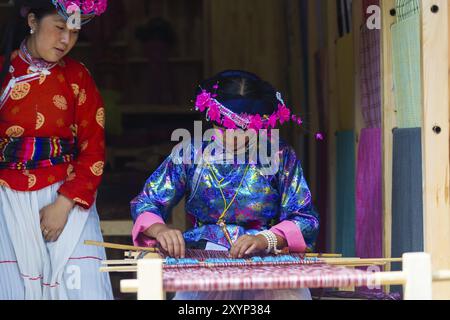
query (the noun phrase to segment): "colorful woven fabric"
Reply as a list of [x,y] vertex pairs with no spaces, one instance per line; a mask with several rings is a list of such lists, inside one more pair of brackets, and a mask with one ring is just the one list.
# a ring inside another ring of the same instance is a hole
[[271,266],[317,264],[323,263],[323,261],[315,257],[312,258],[306,257],[302,254],[269,255],[249,257],[250,258],[236,259],[230,258],[228,251],[213,251],[209,250],[187,249],[186,252],[186,258],[181,259],[177,259],[166,256],[163,256],[165,259],[164,269],[181,268],[189,268],[212,267],[226,267],[249,266]]
[[304,265],[249,267],[207,268],[191,268],[187,271],[181,268],[174,268],[169,270],[165,270],[163,274],[163,280],[164,290],[169,292],[184,291],[212,291],[270,289],[274,290],[281,289],[310,288],[361,286],[367,286],[374,283],[374,274],[370,272],[322,264],[320,265]]
[[[421,128],[394,129],[393,144],[393,168],[392,191],[392,241],[391,255],[396,258],[407,252],[422,252],[424,248],[423,196]],[[392,269],[394,271],[401,270],[401,264],[393,264]],[[401,291],[401,287],[394,287],[393,291]]]
[[76,148],[75,139],[68,140],[55,137],[49,138],[34,138],[30,137],[24,138],[0,138],[0,169],[27,170],[50,167],[58,164],[71,162],[75,157]]
[[380,55],[380,30],[369,30],[364,24],[361,31],[360,64],[360,73],[361,77],[360,82],[361,102],[362,114],[365,122],[365,126],[369,128],[381,128],[381,78]]
[[420,252],[424,250],[423,223],[422,157],[421,136],[421,128],[413,128],[411,129],[398,129],[394,130],[393,148],[393,163],[392,208],[392,256],[400,256],[406,252]]
[[392,28],[393,42],[393,62],[394,84],[394,90],[397,113],[397,124],[399,128],[410,128],[421,127],[422,121],[421,71],[420,24],[420,15],[417,13],[395,24]]
[[353,131],[337,132],[337,151],[336,186],[336,248],[337,252],[349,257],[355,256],[355,169],[355,135]]
[[420,12],[420,0],[396,0],[396,11],[397,21],[399,22],[414,16],[418,15]]
[[368,128],[361,131],[359,143],[356,184],[356,256],[363,258],[374,258],[382,256],[382,236],[383,232],[382,199],[382,161],[381,138],[381,129],[377,128]]

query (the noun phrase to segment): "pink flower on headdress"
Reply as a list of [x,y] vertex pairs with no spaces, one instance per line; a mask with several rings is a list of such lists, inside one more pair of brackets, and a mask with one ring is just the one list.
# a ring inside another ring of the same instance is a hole
[[211,121],[215,121],[216,123],[221,124],[221,116],[219,108],[217,104],[216,103],[212,103],[209,107],[208,113],[207,113],[209,118]]
[[82,6],[83,11],[85,14],[92,13],[94,10],[96,6],[96,4],[94,0],[84,0]]
[[107,7],[107,0],[99,0],[97,3],[97,8],[96,6],[95,13],[96,15],[100,15],[106,11]]
[[277,123],[277,121],[278,119],[276,114],[275,113],[271,115],[268,120],[268,126],[271,128],[275,128]]
[[211,94],[203,90],[201,94],[198,95],[196,101],[195,105],[197,109],[201,112],[203,112],[209,105],[211,101]]
[[260,115],[258,113],[257,115],[251,116],[250,115],[250,120],[249,129],[259,130],[263,127],[263,123]]
[[237,127],[235,123],[230,119],[228,117],[224,117],[223,122],[223,126],[228,129],[237,129]]
[[281,124],[290,120],[290,117],[291,113],[289,109],[284,105],[279,104],[278,106],[278,110],[277,114]]
[[319,132],[320,133],[316,133],[315,136],[316,140],[320,140],[320,141],[324,140],[323,134]]

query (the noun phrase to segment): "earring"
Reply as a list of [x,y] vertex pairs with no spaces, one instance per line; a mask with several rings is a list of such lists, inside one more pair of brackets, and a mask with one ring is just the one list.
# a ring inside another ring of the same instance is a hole
[[30,29],[30,34],[34,34],[34,30],[32,29]]

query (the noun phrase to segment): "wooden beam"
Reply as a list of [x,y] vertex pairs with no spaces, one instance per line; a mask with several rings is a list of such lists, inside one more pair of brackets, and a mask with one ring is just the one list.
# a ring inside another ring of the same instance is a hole
[[328,86],[329,90],[327,99],[329,112],[328,135],[328,149],[329,185],[328,193],[329,197],[327,214],[329,214],[327,223],[328,227],[327,244],[327,250],[331,252],[335,252],[336,244],[336,167],[336,138],[335,134],[338,126],[337,97],[337,88],[336,84],[338,80],[336,74],[336,41],[338,37],[337,8],[336,1],[326,1],[327,11],[327,38],[328,60]]
[[316,17],[316,6],[315,1],[307,1],[308,15],[308,57],[307,61],[309,66],[308,65],[309,98],[308,105],[307,126],[310,133],[308,137],[309,145],[309,163],[308,167],[309,171],[308,173],[309,179],[308,183],[314,195],[320,192],[317,188],[317,164],[318,162],[316,148],[317,150],[317,144],[315,138],[314,133],[318,131],[319,112],[317,98],[316,77],[317,77],[315,65],[315,55],[319,49],[319,45],[317,27],[317,20],[313,17]]
[[[449,189],[450,152],[449,139],[450,135],[449,126],[449,42],[447,33],[449,28],[448,20],[449,14],[448,0],[421,0],[422,25],[421,36],[422,53],[423,117],[424,121],[422,134],[423,152],[424,222],[425,248],[426,252],[431,254],[433,271],[450,268],[450,212]],[[446,283],[433,283],[433,299],[450,299],[450,286]]]
[[392,48],[392,40],[391,27],[396,21],[395,15],[391,15],[391,10],[395,9],[395,0],[384,0],[379,2],[381,3],[381,17],[382,21],[381,38],[381,56],[382,106],[382,141],[383,159],[382,163],[383,177],[383,218],[384,222],[383,241],[383,256],[387,258],[391,257],[392,221],[392,184],[393,152],[393,134],[392,130],[396,127],[396,118],[394,92],[393,93],[394,83],[393,71]]

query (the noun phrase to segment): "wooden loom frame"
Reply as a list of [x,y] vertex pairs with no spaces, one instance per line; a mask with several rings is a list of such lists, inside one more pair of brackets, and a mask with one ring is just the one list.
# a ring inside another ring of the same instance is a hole
[[[450,270],[432,273],[431,262],[431,258],[429,254],[425,253],[408,253],[403,256],[403,271],[391,272],[379,272],[373,274],[373,285],[404,285],[405,300],[432,300],[432,283],[440,281],[450,280]],[[138,300],[164,300],[166,295],[163,286],[163,260],[157,255],[150,255],[148,258],[137,260],[137,280],[121,280],[121,291],[125,293],[137,293]]]

